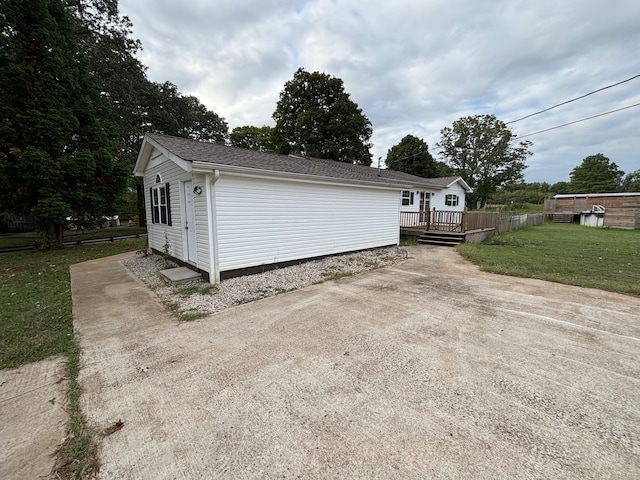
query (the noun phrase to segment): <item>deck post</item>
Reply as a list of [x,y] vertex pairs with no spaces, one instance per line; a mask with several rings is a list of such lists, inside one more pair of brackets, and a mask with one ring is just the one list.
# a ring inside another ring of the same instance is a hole
[[465,233],[467,230],[467,212],[466,207],[465,207],[462,212],[462,219],[461,223],[462,233]]

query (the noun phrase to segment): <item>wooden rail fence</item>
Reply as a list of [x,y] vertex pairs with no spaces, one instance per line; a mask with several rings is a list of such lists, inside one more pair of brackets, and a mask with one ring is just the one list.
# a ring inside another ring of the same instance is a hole
[[522,227],[542,224],[544,216],[540,214],[531,214],[511,216],[507,215],[502,215],[498,212],[475,211],[467,212],[439,210],[434,209],[428,212],[400,212],[400,227],[407,229],[422,229],[426,231],[441,231],[461,233],[473,231],[492,229],[500,232],[514,230]]

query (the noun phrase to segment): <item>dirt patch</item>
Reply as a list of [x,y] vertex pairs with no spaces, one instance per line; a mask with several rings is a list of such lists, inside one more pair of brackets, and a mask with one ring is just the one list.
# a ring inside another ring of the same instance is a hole
[[640,466],[640,299],[601,291],[482,273],[447,248],[411,247],[409,260],[393,266],[317,285],[237,307],[192,323],[177,323],[164,310],[157,298],[118,262],[99,260],[72,267],[75,322],[83,348],[81,376],[84,412],[98,430],[111,432],[101,440],[101,479],[134,478],[634,478]]

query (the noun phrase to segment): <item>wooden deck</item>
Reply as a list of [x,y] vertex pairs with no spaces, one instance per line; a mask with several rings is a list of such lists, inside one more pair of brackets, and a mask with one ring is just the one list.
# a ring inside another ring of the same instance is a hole
[[540,225],[544,219],[542,214],[535,214],[507,216],[501,216],[499,212],[489,212],[481,211],[465,212],[443,211],[434,210],[430,212],[401,212],[400,232],[402,235],[417,236],[420,243],[427,243],[437,245],[451,245],[464,242],[473,243],[479,243],[488,236],[496,232],[502,232],[514,230],[527,226]]
[[500,214],[497,212],[485,212],[447,211],[434,209],[429,212],[400,212],[400,222],[401,234],[412,235],[421,234],[425,232],[436,231],[440,233],[444,233],[448,232],[458,234],[462,233],[480,231],[488,229],[495,229],[499,226],[500,220]]

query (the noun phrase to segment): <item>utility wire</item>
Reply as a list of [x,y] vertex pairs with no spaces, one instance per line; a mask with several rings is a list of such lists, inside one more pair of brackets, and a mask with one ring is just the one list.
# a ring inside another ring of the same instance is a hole
[[632,77],[617,83],[595,90],[586,94],[564,102],[557,104],[553,106],[537,112],[533,113],[512,121],[506,122],[506,124],[510,124],[518,122],[525,119],[548,111],[558,107],[575,101],[586,97],[598,92],[617,86],[635,79],[640,77],[640,74],[639,74]]
[[585,118],[564,124],[542,130],[528,134],[516,137],[520,139],[541,133],[556,129],[581,122],[592,119],[610,114],[624,110],[635,107],[640,106],[640,102],[635,104],[631,105],[614,110],[596,115]]

